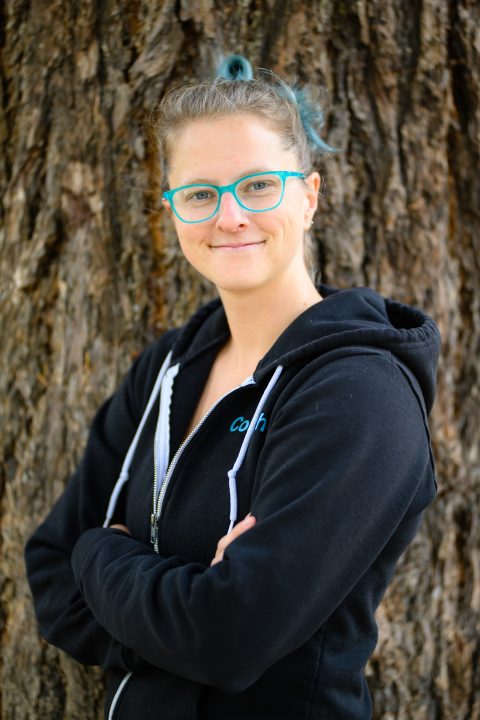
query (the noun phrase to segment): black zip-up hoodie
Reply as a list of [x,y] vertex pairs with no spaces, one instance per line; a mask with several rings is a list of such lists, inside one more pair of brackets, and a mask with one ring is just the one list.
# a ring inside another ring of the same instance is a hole
[[[411,541],[436,489],[427,420],[433,401],[440,336],[433,321],[418,310],[384,298],[365,288],[338,291],[321,285],[324,300],[306,310],[280,336],[243,385],[223,397],[184,442],[186,431],[216,354],[230,334],[219,299],[202,308],[183,329],[168,332],[138,357],[117,393],[104,404],[94,419],[83,459],[61,498],[27,544],[26,561],[41,635],[83,663],[100,665],[110,672],[106,717],[121,720],[194,720],[362,719],[371,717],[371,703],[363,669],[378,639],[374,614],[401,554]],[[218,540],[250,511],[257,524],[230,544],[222,561],[211,568]],[[133,536],[104,526],[111,521],[126,523]]]

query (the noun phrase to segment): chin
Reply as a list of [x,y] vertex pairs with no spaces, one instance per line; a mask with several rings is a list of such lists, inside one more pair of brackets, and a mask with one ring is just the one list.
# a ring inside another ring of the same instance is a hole
[[253,292],[265,287],[268,285],[269,279],[264,277],[253,277],[251,273],[243,275],[239,275],[235,277],[221,278],[212,278],[212,281],[219,291],[242,293]]

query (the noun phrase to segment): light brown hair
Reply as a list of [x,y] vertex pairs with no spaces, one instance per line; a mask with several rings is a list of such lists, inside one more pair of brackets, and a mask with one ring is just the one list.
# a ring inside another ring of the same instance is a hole
[[172,90],[165,95],[156,108],[153,119],[159,144],[160,157],[162,164],[162,176],[165,183],[168,170],[168,161],[176,134],[191,121],[209,119],[214,120],[236,115],[253,115],[262,120],[279,134],[283,147],[296,153],[301,171],[307,174],[312,171],[312,155],[293,94],[289,96],[280,93],[271,83],[259,78],[248,80],[226,80],[218,79],[183,86]]

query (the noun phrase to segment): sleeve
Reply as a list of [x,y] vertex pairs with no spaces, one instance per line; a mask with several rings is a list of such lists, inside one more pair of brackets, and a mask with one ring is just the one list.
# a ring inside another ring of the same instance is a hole
[[130,670],[142,659],[112,636],[93,615],[79,592],[71,567],[71,552],[78,538],[88,529],[102,525],[111,492],[118,476],[125,454],[134,435],[161,363],[170,343],[170,333],[166,333],[159,341],[148,348],[137,358],[117,392],[102,405],[92,423],[82,461],[64,491],[45,520],[29,539],[25,549],[27,574],[33,598],[35,612],[42,636],[49,642],[59,647],[81,663],[101,665],[104,669]]
[[149,662],[177,674],[234,693],[245,689],[276,661],[299,647],[321,626],[369,568],[401,522],[420,510],[414,500],[422,483],[429,488],[422,503],[432,500],[433,474],[424,417],[408,381],[394,363],[377,355],[360,361],[356,358],[339,359],[305,381],[285,402],[272,421],[258,463],[254,501],[251,510],[258,523],[228,546],[223,561],[209,568],[177,557],[163,558],[128,536],[118,537],[114,530],[96,529],[86,532],[78,541],[72,556],[74,573],[82,593],[95,616],[111,635],[140,653]]

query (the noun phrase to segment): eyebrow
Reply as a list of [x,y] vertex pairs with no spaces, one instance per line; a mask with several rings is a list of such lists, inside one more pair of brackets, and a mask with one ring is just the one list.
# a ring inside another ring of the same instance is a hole
[[[275,169],[267,169],[264,167],[258,167],[249,170],[238,175],[238,177],[231,182],[236,182],[236,181],[245,177],[259,173],[275,172]],[[220,186],[220,184],[210,179],[204,178],[195,178],[190,180],[181,182],[183,183],[177,187],[181,187],[185,185],[196,184],[204,184],[211,185]],[[232,183],[224,183],[228,185]]]

